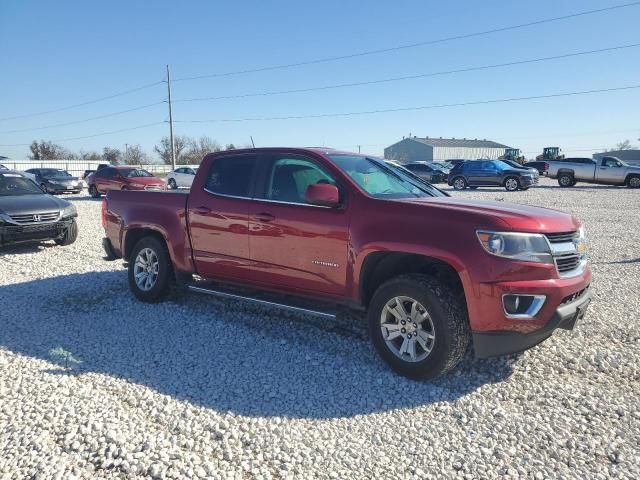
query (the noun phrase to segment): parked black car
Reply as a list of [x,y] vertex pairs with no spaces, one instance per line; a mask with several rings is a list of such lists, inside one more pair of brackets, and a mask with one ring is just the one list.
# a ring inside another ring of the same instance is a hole
[[515,168],[500,160],[477,160],[473,161],[466,161],[457,165],[450,171],[449,176],[448,184],[452,186],[457,190],[462,190],[468,187],[495,186],[502,186],[508,191],[525,190],[538,183],[539,175],[536,171],[519,168]]
[[38,242],[48,240],[53,240],[59,245],[68,245],[74,243],[77,237],[78,229],[76,221],[77,213],[75,206],[69,202],[43,192],[37,184],[20,172],[3,169],[0,173],[0,246],[13,243],[30,242]]
[[445,183],[447,180],[447,173],[446,173],[440,169],[430,165],[426,162],[414,162],[402,165],[408,170],[423,179],[430,183]]
[[539,175],[543,175],[547,174],[549,167],[549,163],[544,161],[532,161],[525,163],[524,166],[538,169]]
[[52,168],[33,168],[25,171],[35,176],[35,181],[45,193],[50,193],[54,194],[59,193],[78,193],[83,189],[78,178],[74,177],[65,170]]

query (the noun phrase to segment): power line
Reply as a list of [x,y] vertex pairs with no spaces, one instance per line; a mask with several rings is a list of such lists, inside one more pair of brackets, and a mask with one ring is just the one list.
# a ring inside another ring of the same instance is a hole
[[[127,128],[105,132],[98,133],[84,136],[65,138],[55,139],[49,141],[53,142],[64,142],[97,137],[107,135],[125,132],[144,128],[159,125],[167,122],[162,121]],[[10,144],[0,145],[0,147],[8,147],[25,146],[29,146],[31,143],[20,143],[16,144]]]
[[165,103],[164,101],[161,101],[120,111],[102,115],[69,122],[49,125],[37,127],[4,131],[0,131],[0,134],[7,134],[31,131],[40,130],[71,125],[83,123],[89,121],[101,119],[119,115],[148,108]]
[[212,101],[264,96],[280,95],[296,93],[303,93],[349,87],[361,86],[430,77],[441,76],[445,75],[498,68],[568,58],[631,48],[640,46],[640,43],[636,43],[605,48],[531,59],[521,60],[497,64],[494,64],[443,71],[426,73],[357,82],[336,84],[324,86],[285,90],[260,92],[223,96],[194,98],[174,100],[174,103],[181,102]]
[[266,117],[252,117],[233,119],[189,120],[175,120],[176,123],[220,123],[235,122],[304,119],[354,116],[385,113],[412,111],[456,107],[522,101],[574,96],[619,91],[635,89],[640,88],[640,85],[632,85],[630,86],[618,87],[569,92],[553,94],[530,96],[486,100],[445,104],[440,104],[411,107],[402,107],[364,111],[302,115],[293,115]]
[[557,17],[550,18],[519,24],[471,33],[463,34],[390,47],[353,53],[349,54],[284,64],[248,69],[178,78],[173,80],[175,82],[230,76],[292,68],[302,66],[325,63],[342,60],[385,53],[424,46],[443,43],[451,41],[476,37],[548,23],[555,22],[578,17],[640,5],[640,1],[638,1],[597,9],[584,11]]
[[131,89],[107,96],[87,101],[80,103],[58,108],[40,112],[0,118],[0,122],[10,120],[33,117],[67,110],[101,102],[114,98],[132,93],[164,83],[163,81],[159,81]]

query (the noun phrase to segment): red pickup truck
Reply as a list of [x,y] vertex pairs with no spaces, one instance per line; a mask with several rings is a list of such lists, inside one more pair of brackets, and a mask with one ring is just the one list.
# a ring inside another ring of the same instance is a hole
[[452,197],[399,168],[373,157],[327,149],[267,148],[214,153],[204,157],[189,193],[110,191],[103,203],[102,219],[106,234],[103,244],[109,258],[123,258],[128,264],[129,286],[138,300],[153,302],[164,300],[180,285],[190,290],[322,315],[332,315],[335,307],[345,306],[368,311],[369,334],[378,353],[395,371],[412,378],[430,378],[453,369],[471,344],[478,358],[521,351],[542,342],[557,328],[572,329],[576,321],[583,317],[591,297],[589,286],[591,277],[583,228],[577,219],[560,211],[493,201],[474,201]]

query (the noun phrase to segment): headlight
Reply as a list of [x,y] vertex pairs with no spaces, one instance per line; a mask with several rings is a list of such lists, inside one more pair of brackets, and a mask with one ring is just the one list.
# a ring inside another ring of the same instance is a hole
[[578,238],[575,242],[575,247],[577,252],[580,256],[581,261],[582,260],[587,258],[587,250],[588,252],[587,240],[585,232],[584,227],[580,227],[579,232]]
[[62,210],[62,212],[61,217],[64,218],[72,216],[77,215],[77,210],[75,206],[74,205],[70,205],[66,207]]
[[56,185],[60,185],[64,182],[62,182],[55,180],[48,180],[48,183]]
[[544,235],[540,234],[502,232],[482,231],[477,231],[476,233],[479,240],[484,249],[490,254],[514,260],[540,263],[553,264],[553,259],[549,245]]

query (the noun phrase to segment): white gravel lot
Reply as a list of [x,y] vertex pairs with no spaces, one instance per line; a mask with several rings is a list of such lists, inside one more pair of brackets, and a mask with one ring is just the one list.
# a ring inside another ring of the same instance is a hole
[[333,322],[264,310],[239,303],[184,294],[177,302],[151,306],[137,302],[130,294],[122,262],[105,262],[101,250],[100,203],[85,196],[70,197],[79,209],[80,238],[73,246],[9,247],[0,252],[0,479],[45,478],[404,478],[640,478],[640,234],[640,191],[582,184],[563,190],[545,178],[540,186],[526,192],[508,193],[499,188],[455,193],[466,197],[507,200],[568,210],[584,221],[590,242],[595,297],[585,318],[573,332],[560,331],[540,346],[521,355],[482,361],[466,360],[454,374],[432,383],[410,381],[391,373],[373,353],[362,320],[343,319]]

